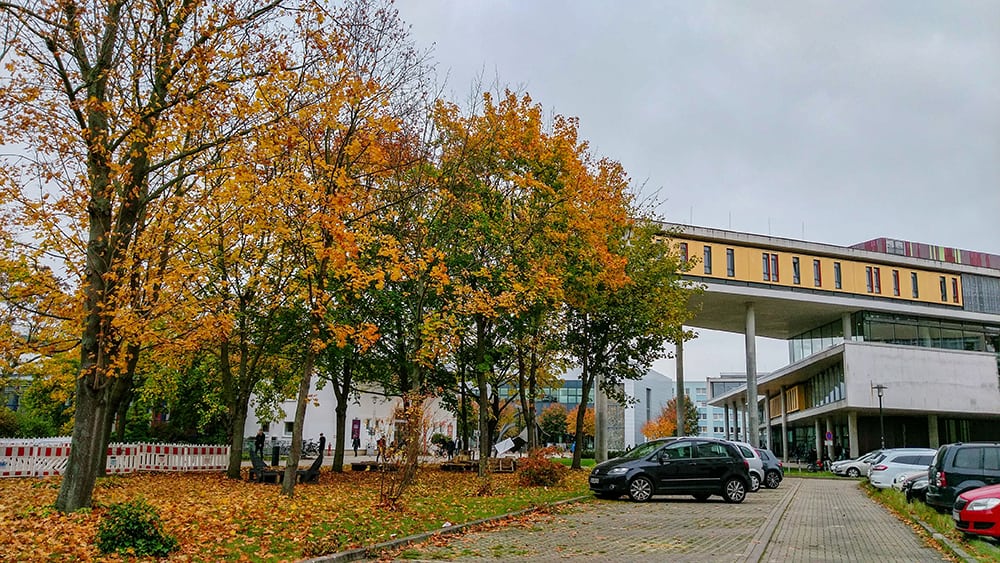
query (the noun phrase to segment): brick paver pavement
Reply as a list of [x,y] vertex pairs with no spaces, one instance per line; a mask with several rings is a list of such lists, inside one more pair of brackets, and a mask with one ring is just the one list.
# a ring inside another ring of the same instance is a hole
[[760,561],[773,562],[855,562],[859,561],[906,562],[940,561],[946,558],[909,527],[866,496],[858,487],[858,483],[852,480],[806,479],[789,479],[786,484],[797,485],[798,489],[770,537]]
[[912,530],[865,496],[854,480],[787,479],[779,489],[750,494],[744,504],[730,505],[715,497],[701,503],[687,496],[655,497],[651,502],[639,504],[624,500],[577,503],[561,513],[541,517],[524,526],[511,526],[495,530],[438,538],[432,543],[411,547],[400,553],[397,560],[506,561],[627,561],[686,562],[887,561],[926,562],[947,560]]

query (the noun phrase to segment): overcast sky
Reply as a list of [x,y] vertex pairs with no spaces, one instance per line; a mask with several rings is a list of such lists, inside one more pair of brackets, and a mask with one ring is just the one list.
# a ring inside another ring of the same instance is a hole
[[[397,7],[418,47],[429,49],[452,100],[463,102],[477,76],[529,94],[548,111],[580,118],[581,134],[598,154],[620,161],[645,194],[659,193],[661,215],[669,221],[848,246],[882,236],[1000,254],[1000,2],[754,2],[397,0]],[[700,379],[726,371],[744,371],[743,337],[702,331],[700,339],[685,346],[686,379]],[[786,343],[758,339],[758,372],[776,369],[788,363]],[[662,361],[656,367],[673,378],[673,362]]]

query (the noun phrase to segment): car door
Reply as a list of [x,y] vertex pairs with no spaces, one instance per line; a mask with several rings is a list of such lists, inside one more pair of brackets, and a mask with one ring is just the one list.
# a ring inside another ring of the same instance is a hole
[[696,479],[696,468],[693,453],[692,440],[679,440],[669,444],[661,450],[657,456],[657,462],[652,465],[649,470],[653,476],[656,488],[659,492],[666,492],[690,488],[692,484]]
[[721,481],[730,472],[730,453],[725,445],[717,442],[701,441],[694,446],[695,464],[695,469],[698,475],[697,486],[705,490],[718,490],[722,486]]

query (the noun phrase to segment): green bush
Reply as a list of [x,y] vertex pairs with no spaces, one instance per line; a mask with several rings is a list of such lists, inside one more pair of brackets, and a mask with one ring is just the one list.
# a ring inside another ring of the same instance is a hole
[[0,406],[0,438],[8,438],[17,437],[19,426],[16,414],[5,406]]
[[114,552],[139,556],[165,556],[177,548],[177,540],[172,536],[163,532],[160,517],[156,509],[140,498],[132,501],[111,505],[100,522],[97,539],[97,546],[101,552],[105,554]]
[[559,449],[554,448],[540,448],[531,452],[528,457],[520,462],[518,470],[520,483],[525,486],[553,486],[559,484],[568,471],[567,467],[560,463],[555,462],[546,457]]

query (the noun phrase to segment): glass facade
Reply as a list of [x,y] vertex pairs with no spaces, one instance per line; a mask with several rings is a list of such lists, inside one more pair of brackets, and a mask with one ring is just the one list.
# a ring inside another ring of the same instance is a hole
[[811,407],[817,407],[845,399],[845,386],[843,368],[840,363],[812,377],[808,383],[808,392],[810,397]]
[[[870,312],[859,312],[852,316],[854,340],[923,347],[998,353],[1000,349],[1000,326],[955,322]],[[843,324],[839,320],[799,335],[789,340],[791,362],[795,362],[843,342]]]

